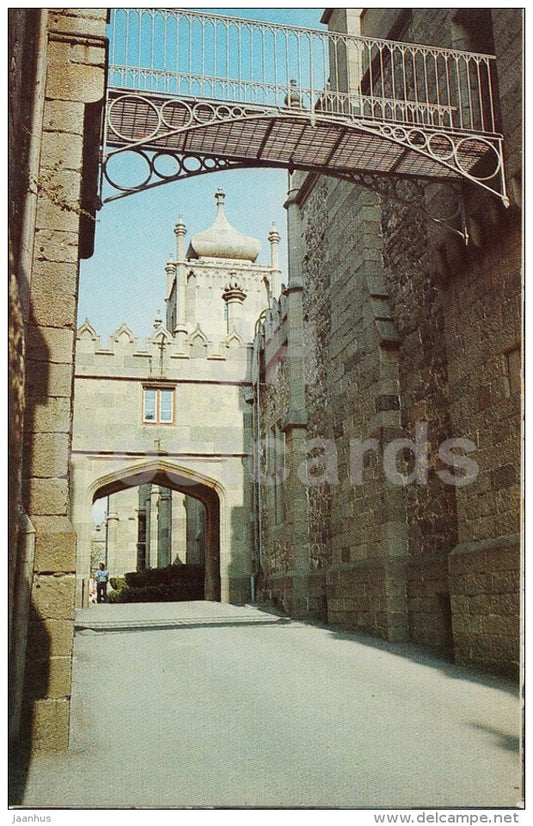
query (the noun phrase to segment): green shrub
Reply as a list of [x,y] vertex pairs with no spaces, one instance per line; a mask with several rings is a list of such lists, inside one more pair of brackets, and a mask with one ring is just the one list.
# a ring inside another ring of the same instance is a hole
[[198,600],[204,599],[204,576],[205,572],[203,566],[189,565],[172,565],[165,568],[149,569],[143,571],[126,573],[124,578],[126,586],[110,593],[108,601],[115,603],[181,601]]
[[121,577],[110,577],[109,584],[110,582],[111,588],[115,591],[120,591],[125,589],[128,587],[127,583],[125,579]]
[[162,568],[144,569],[146,570],[135,572],[129,572],[124,575],[128,588],[142,588],[157,585],[171,585],[181,583],[201,582],[203,585],[204,577],[204,570],[203,566],[195,565],[172,565]]

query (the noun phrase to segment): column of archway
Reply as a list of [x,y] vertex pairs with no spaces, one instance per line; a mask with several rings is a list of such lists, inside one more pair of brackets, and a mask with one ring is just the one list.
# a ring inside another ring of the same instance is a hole
[[219,601],[221,597],[220,566],[220,507],[218,497],[214,492],[204,503],[206,511],[206,542],[205,565],[205,599],[210,600]]

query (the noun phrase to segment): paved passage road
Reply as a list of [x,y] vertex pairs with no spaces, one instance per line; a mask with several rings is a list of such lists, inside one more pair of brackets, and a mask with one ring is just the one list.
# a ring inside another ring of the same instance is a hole
[[518,694],[509,683],[439,661],[409,645],[395,645],[317,625],[287,620],[253,607],[191,602],[141,605],[99,605],[77,613],[76,626],[71,751],[65,755],[38,755],[31,764],[23,806],[44,808],[303,807],[393,808],[512,807],[519,805],[521,776],[518,742],[520,719]]

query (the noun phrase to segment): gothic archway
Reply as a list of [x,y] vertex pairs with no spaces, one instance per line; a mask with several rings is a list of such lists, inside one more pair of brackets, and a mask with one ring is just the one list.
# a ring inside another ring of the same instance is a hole
[[205,579],[204,598],[208,600],[221,601],[220,551],[221,545],[221,509],[220,504],[222,491],[217,482],[189,469],[161,460],[152,460],[141,464],[118,469],[95,481],[91,486],[89,491],[91,503],[106,496],[146,484],[156,485],[185,494],[201,502],[205,509]]

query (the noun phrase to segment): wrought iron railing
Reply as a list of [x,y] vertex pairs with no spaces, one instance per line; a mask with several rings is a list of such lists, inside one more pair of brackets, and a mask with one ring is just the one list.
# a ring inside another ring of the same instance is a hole
[[282,111],[286,107],[354,121],[360,120],[449,131],[489,135],[498,133],[493,92],[494,57],[487,55],[239,19],[179,9],[116,8],[111,11],[109,86],[116,88],[148,93],[224,101],[234,104],[271,106]]

